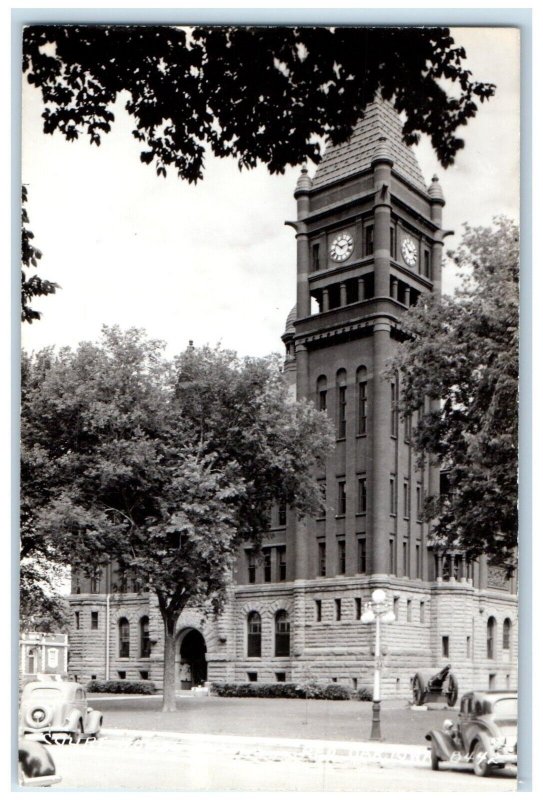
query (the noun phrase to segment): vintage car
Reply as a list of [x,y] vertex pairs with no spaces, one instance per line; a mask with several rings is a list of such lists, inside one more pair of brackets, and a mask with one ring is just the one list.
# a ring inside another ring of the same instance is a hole
[[432,730],[426,735],[426,739],[431,742],[431,768],[436,771],[442,762],[471,765],[476,775],[485,777],[493,769],[517,764],[517,693],[509,691],[473,691],[462,696],[457,721],[445,720],[442,730]]
[[59,782],[62,778],[56,772],[54,761],[44,746],[38,742],[22,738],[19,740],[18,749],[18,777],[19,785],[25,787],[48,787]]
[[74,681],[45,679],[27,683],[23,689],[20,708],[20,728],[22,735],[45,741],[70,741],[76,743],[82,738],[98,735],[102,724],[102,716],[100,712],[89,707],[85,690],[81,685]]

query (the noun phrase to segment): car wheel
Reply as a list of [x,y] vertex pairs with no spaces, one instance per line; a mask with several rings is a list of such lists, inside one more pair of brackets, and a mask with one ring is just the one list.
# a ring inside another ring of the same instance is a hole
[[79,720],[77,730],[71,732],[71,743],[76,744],[79,742],[83,734],[83,727],[82,722],[83,721]]
[[439,768],[440,759],[438,758],[436,750],[434,744],[431,749],[431,769],[436,772]]
[[488,776],[490,771],[487,754],[481,742],[477,742],[473,750],[472,754],[473,766],[475,775],[482,777]]

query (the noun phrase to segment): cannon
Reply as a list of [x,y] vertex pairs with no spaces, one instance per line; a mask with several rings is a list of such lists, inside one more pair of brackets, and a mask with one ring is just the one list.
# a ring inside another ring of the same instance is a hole
[[458,682],[455,676],[451,671],[451,665],[448,664],[438,672],[433,674],[428,670],[419,670],[411,680],[413,695],[413,704],[419,706],[427,702],[447,702],[448,707],[453,707],[456,703],[458,696]]

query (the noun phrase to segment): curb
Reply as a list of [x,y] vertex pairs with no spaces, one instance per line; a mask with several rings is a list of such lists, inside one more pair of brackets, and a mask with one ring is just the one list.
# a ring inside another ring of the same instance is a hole
[[380,764],[402,764],[406,766],[428,766],[430,762],[430,755],[426,746],[389,743],[285,738],[220,735],[125,729],[102,729],[102,736],[111,740],[129,740],[126,745],[143,748],[152,745],[181,745],[215,751],[225,749],[243,751],[242,756],[268,758],[272,754],[282,754],[307,760],[343,761]]

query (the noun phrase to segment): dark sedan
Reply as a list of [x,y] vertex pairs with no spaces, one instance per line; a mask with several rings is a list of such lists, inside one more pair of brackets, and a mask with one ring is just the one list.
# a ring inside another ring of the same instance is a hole
[[431,742],[431,765],[433,770],[438,770],[440,762],[471,765],[476,775],[484,777],[493,769],[517,764],[517,693],[509,691],[473,691],[462,696],[457,721],[445,720],[442,730],[432,730],[426,735],[426,739]]

